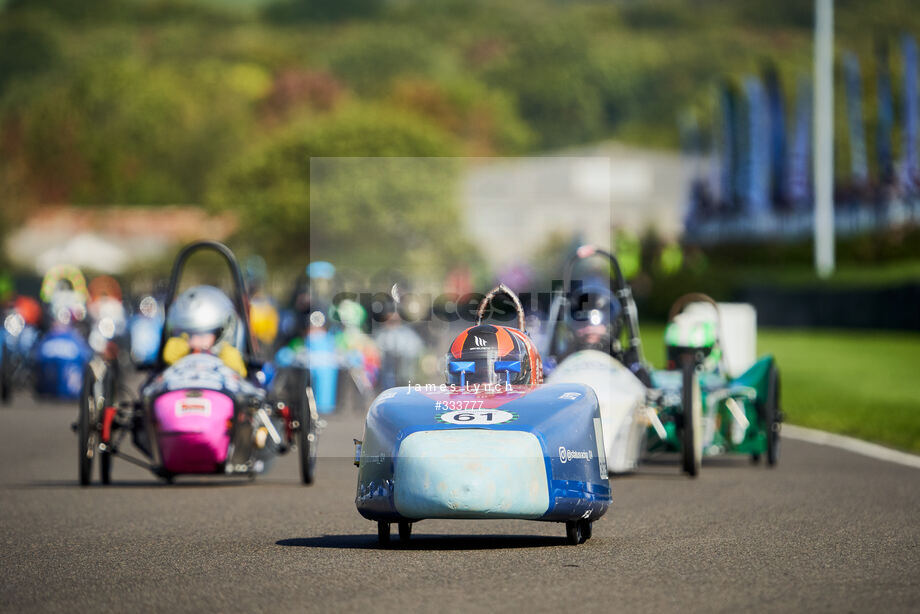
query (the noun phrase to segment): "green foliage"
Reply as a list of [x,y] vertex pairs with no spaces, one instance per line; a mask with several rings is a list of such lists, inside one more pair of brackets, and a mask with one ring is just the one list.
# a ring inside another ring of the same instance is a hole
[[8,83],[17,79],[28,79],[44,72],[58,64],[62,58],[57,40],[47,29],[26,22],[21,23],[13,22],[0,26],[0,94]]
[[601,75],[584,38],[574,37],[556,24],[523,29],[514,33],[513,49],[504,60],[487,70],[483,76],[494,86],[506,88],[516,98],[519,111],[524,120],[531,124],[539,136],[541,147],[553,147],[592,140],[604,131],[604,104]]
[[40,200],[94,203],[160,203],[198,201],[203,194],[204,180],[200,170],[222,162],[238,143],[246,120],[238,96],[221,97],[228,90],[224,72],[213,66],[195,66],[184,75],[170,68],[149,67],[133,59],[99,62],[64,75],[57,74],[10,89],[3,107],[6,128],[19,134],[18,145],[8,153],[23,160],[27,169],[26,180]]
[[[291,246],[298,218],[293,212],[310,193],[297,143],[310,155],[410,155],[430,151],[460,155],[515,155],[614,138],[647,146],[676,147],[678,116],[691,107],[704,130],[715,114],[713,84],[759,72],[766,58],[777,62],[790,108],[795,79],[811,73],[811,3],[794,0],[645,0],[637,2],[526,0],[404,0],[0,0],[0,198],[4,198],[4,224],[35,202],[64,201],[119,204],[177,202],[231,206],[239,196],[256,203],[239,208],[247,229],[274,241],[273,220],[293,222],[279,230],[278,253]],[[871,2],[836,0],[837,49],[855,49],[863,62],[868,148],[874,147],[872,38],[920,31],[920,16],[910,0]],[[847,165],[843,95],[837,95],[838,169]],[[891,54],[896,97],[900,95],[899,52]],[[388,130],[374,126],[382,114]]]
[[281,0],[265,6],[262,13],[270,21],[282,24],[305,22],[337,22],[347,19],[372,17],[379,12],[383,4],[382,0],[337,0],[331,2],[327,0]]
[[422,76],[432,77],[440,72],[442,56],[438,53],[438,46],[431,40],[411,28],[384,24],[364,29],[340,42],[327,52],[325,60],[333,74],[340,75],[346,83],[360,94],[370,96],[383,94],[394,79],[409,76],[417,77]]

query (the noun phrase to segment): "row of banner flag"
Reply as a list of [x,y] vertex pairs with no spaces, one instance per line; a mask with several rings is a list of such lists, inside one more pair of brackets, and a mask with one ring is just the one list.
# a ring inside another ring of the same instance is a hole
[[[688,229],[709,219],[726,217],[756,219],[771,215],[791,213],[803,214],[812,210],[813,91],[810,77],[799,77],[791,108],[789,112],[777,70],[770,65],[760,76],[747,76],[739,83],[726,81],[718,88],[718,102],[712,141],[714,164],[709,171],[700,170],[694,181],[686,224]],[[878,203],[897,195],[912,197],[920,195],[920,102],[918,98],[918,52],[916,38],[905,33],[899,40],[902,68],[899,111],[896,116],[888,42],[878,42],[875,55],[875,119],[874,152],[868,150],[864,109],[864,78],[859,58],[849,50],[841,55],[840,80],[845,102],[849,164],[847,175],[836,177],[837,203]],[[702,159],[701,138],[695,124],[685,125],[683,131],[685,148]],[[895,159],[895,138],[899,138],[899,157]],[[837,137],[838,146],[843,146],[843,139]],[[873,152],[875,165],[869,164]]]

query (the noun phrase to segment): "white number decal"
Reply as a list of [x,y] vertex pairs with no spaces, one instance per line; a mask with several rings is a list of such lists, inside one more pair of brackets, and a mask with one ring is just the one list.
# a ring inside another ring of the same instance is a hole
[[450,411],[440,415],[440,419],[445,422],[450,424],[465,425],[490,425],[499,424],[513,420],[515,416],[511,413],[506,411],[494,409],[471,409],[467,410]]

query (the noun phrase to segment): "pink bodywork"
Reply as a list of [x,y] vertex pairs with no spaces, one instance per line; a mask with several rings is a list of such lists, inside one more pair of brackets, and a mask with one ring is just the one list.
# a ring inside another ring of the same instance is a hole
[[227,457],[230,435],[228,426],[234,411],[233,400],[219,392],[210,390],[194,391],[194,396],[190,396],[187,391],[179,390],[162,394],[154,402],[155,428],[164,469],[172,473],[213,473],[221,468]]

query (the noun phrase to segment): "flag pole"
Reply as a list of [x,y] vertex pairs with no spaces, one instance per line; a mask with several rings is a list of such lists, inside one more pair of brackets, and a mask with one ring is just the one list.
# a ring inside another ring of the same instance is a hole
[[828,278],[835,269],[833,178],[833,0],[815,0],[814,69],[815,94],[814,99],[814,130],[815,138],[814,161],[814,192],[815,196],[814,223],[814,253],[816,272],[821,278]]

